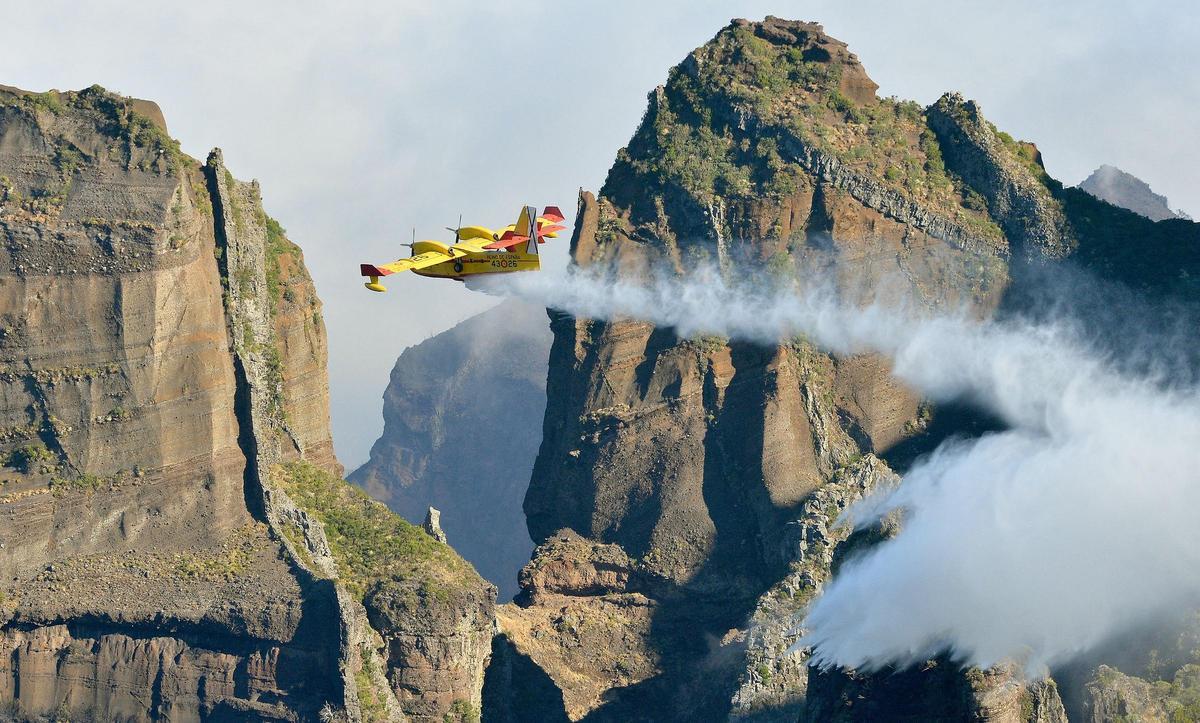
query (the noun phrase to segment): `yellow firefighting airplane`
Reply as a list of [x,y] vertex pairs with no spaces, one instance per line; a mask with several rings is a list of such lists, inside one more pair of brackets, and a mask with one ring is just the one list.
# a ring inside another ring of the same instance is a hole
[[516,223],[496,231],[480,226],[461,227],[455,230],[455,243],[448,244],[425,239],[411,244],[412,253],[410,257],[382,265],[360,264],[361,274],[370,280],[363,285],[370,290],[383,293],[386,289],[379,281],[380,277],[408,270],[422,276],[461,280],[470,275],[537,270],[541,267],[538,246],[547,238],[557,238],[557,233],[567,227],[558,224],[565,219],[557,207],[548,206],[539,217],[536,207],[528,206],[522,209]]

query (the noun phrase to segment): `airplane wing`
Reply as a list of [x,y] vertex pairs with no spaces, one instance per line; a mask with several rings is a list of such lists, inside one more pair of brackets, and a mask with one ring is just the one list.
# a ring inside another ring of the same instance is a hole
[[429,267],[456,257],[448,254],[435,251],[431,251],[415,255],[411,257],[397,260],[387,264],[378,265],[364,264],[360,265],[361,275],[366,276],[384,276],[404,271]]
[[485,249],[486,239],[473,239],[455,244],[449,247],[446,252],[436,251],[429,251],[383,265],[360,264],[361,276],[384,276],[399,272],[424,268],[479,252]]
[[560,225],[565,219],[560,209],[556,206],[546,206],[541,216],[536,219],[537,227],[537,232],[539,243],[544,243],[544,237],[553,238],[557,238],[557,232],[566,230],[566,226]]
[[466,255],[470,253],[478,253],[490,247],[491,236],[490,235],[485,238],[474,238],[462,241],[450,246],[449,251],[453,253],[455,258]]

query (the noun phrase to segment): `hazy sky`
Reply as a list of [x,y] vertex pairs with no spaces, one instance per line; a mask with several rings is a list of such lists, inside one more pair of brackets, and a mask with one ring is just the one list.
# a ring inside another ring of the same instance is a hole
[[[1200,73],[1200,13],[1188,2],[860,2],[550,1],[472,2],[453,0],[366,3],[289,0],[193,3],[0,0],[0,83],[33,90],[78,89],[95,83],[161,104],[171,132],[198,159],[218,145],[236,176],[261,180],[267,209],[303,248],[323,301],[330,340],[335,441],[342,461],[352,468],[363,461],[381,426],[381,396],[399,351],[495,302],[452,283],[407,276],[390,283],[386,296],[362,290],[356,264],[401,257],[414,226],[418,237],[444,238],[461,213],[465,224],[510,224],[521,204],[559,204],[572,220],[577,188],[598,189],[617,148],[627,141],[644,109],[646,93],[665,79],[668,68],[734,18],[769,15],[819,21],[858,54],[883,93],[928,103],[952,88],[980,102],[987,117],[1017,137],[1037,141],[1052,175],[1073,184],[1106,161],[1142,177],[1176,206],[1200,218]],[[553,262],[565,264],[565,238],[548,251]]]

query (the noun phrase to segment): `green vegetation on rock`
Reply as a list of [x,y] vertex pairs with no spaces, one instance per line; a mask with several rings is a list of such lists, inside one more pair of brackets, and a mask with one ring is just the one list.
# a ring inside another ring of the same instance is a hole
[[437,541],[361,491],[331,473],[308,462],[299,461],[280,465],[274,479],[295,503],[321,522],[339,569],[339,580],[351,593],[361,598],[375,583],[390,582],[416,583],[421,590],[434,597],[443,597],[459,587],[481,583],[481,579],[472,567],[448,546]]
[[368,723],[388,720],[386,703],[384,699],[375,688],[374,678],[380,674],[376,667],[373,652],[365,645],[360,645],[360,654],[361,666],[355,675],[355,684],[358,696],[362,720]]
[[57,115],[68,109],[91,111],[96,114],[100,131],[111,137],[127,142],[130,146],[148,151],[139,166],[144,171],[154,170],[157,158],[164,158],[167,162],[167,171],[177,172],[188,158],[181,150],[178,141],[172,138],[149,118],[136,111],[132,100],[110,92],[97,84],[81,91],[56,94],[32,94],[25,97],[32,106],[49,109]]
[[32,93],[26,96],[27,103],[34,108],[45,110],[56,115],[60,114],[63,110],[63,105],[59,93],[53,92],[45,92],[41,93]]
[[286,238],[286,230],[273,218],[263,212],[261,219],[267,234],[267,241],[265,249],[265,269],[266,283],[271,304],[273,310],[277,309],[286,294],[282,277],[282,257],[286,255],[297,255],[300,248]]
[[69,106],[97,111],[110,123],[105,130],[135,147],[148,150],[147,158],[141,165],[142,170],[150,171],[154,166],[154,157],[164,158],[170,171],[177,172],[189,158],[181,151],[179,142],[171,137],[150,119],[134,110],[132,101],[109,92],[97,84],[79,92],[68,94]]
[[[190,183],[190,188],[196,208],[209,217],[213,216],[212,202],[207,188],[201,177],[194,177]],[[217,252],[219,253],[221,247],[217,246]]]
[[22,446],[8,453],[4,460],[4,466],[12,468],[26,474],[30,474],[51,471],[57,467],[58,459],[56,455],[48,449],[46,445],[41,443],[35,443]]
[[177,577],[203,580],[213,582],[231,580],[245,573],[250,564],[254,554],[265,538],[266,530],[260,525],[249,525],[233,532],[218,550],[177,553],[170,560],[170,572]]
[[110,475],[98,475],[85,472],[73,475],[63,476],[52,476],[49,482],[49,488],[54,497],[61,497],[69,494],[78,493],[90,494],[104,488],[111,488],[117,486],[128,478],[130,474],[125,471],[120,471]]
[[[58,176],[49,175],[39,180],[36,186],[19,190],[10,183],[0,183],[0,198],[13,210],[21,210],[29,214],[55,217],[62,211],[72,190],[76,176],[81,171],[115,164],[148,173],[183,175],[196,163],[182,152],[178,143],[157,122],[137,111],[139,101],[113,94],[96,84],[81,91],[34,93],[0,90],[0,109],[15,110],[40,130],[51,154],[51,163]],[[98,144],[80,142],[81,134],[93,133],[102,142]]]
[[455,701],[448,712],[443,717],[443,723],[478,723],[481,719],[481,714],[478,708],[469,701],[460,699]]
[[[734,25],[672,70],[664,87],[652,94],[645,119],[627,148],[618,155],[618,166],[628,168],[637,184],[656,194],[670,195],[677,187],[703,207],[725,200],[785,199],[801,189],[812,172],[803,148],[841,164],[845,169],[941,214],[984,238],[1003,238],[981,197],[948,170],[923,108],[917,102],[875,97],[862,89],[871,82],[849,53],[832,53],[822,46],[767,41],[749,27]],[[1014,154],[1036,166],[1031,145],[1013,142]],[[621,182],[629,177],[618,170],[611,178]],[[613,197],[617,190],[606,186],[601,195]]]
[[1170,712],[1172,723],[1195,723],[1200,720],[1200,665],[1186,665],[1176,673],[1174,680],[1170,684],[1168,708]]
[[1114,668],[1102,665],[1098,670],[1095,680],[1090,685],[1094,705],[1112,716],[1106,719],[1119,723],[1131,723],[1145,719],[1166,720],[1172,723],[1200,723],[1200,665],[1188,664],[1179,669],[1172,680],[1151,682],[1125,674]]

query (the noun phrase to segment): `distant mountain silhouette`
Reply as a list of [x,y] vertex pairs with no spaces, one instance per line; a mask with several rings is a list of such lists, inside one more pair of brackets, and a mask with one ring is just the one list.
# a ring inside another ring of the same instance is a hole
[[1174,218],[1191,219],[1188,215],[1180,211],[1175,211],[1170,208],[1166,197],[1153,192],[1148,184],[1135,176],[1108,164],[1101,166],[1079,185],[1079,188],[1100,199],[1129,210],[1156,221]]

